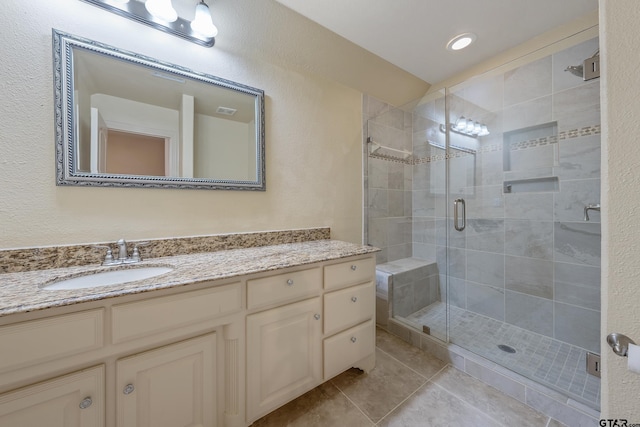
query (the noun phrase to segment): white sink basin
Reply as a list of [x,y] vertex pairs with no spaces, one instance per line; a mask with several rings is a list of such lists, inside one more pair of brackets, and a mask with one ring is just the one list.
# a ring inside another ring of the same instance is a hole
[[141,267],[139,268],[133,268],[92,273],[88,273],[82,276],[62,280],[43,286],[42,289],[47,290],[68,290],[89,288],[101,286],[117,285],[149,278],[165,274],[174,270],[169,267]]

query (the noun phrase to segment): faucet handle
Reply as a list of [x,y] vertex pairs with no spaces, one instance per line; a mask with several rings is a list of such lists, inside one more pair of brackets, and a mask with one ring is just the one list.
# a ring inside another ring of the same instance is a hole
[[100,248],[107,249],[105,257],[103,263],[103,265],[107,265],[112,263],[115,261],[114,260],[111,247],[107,245],[93,245],[94,248]]
[[148,246],[151,242],[146,241],[148,242],[140,242],[135,244],[134,247],[131,257],[131,261],[134,262],[142,261],[142,259],[140,255],[139,247]]

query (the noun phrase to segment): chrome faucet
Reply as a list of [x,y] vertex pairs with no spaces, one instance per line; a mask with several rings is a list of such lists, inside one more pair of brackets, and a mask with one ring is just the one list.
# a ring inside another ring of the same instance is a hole
[[102,263],[103,266],[136,263],[142,261],[138,247],[147,245],[150,242],[142,242],[136,243],[130,257],[128,254],[127,243],[124,239],[119,239],[116,243],[118,247],[118,254],[117,258],[114,257],[110,246],[100,245],[95,245],[96,248],[106,248],[107,250],[105,257]]
[[118,250],[118,261],[122,262],[126,262],[128,258],[128,254],[127,245],[126,241],[124,239],[120,239],[116,242],[117,244],[119,249]]
[[600,212],[600,208],[601,209],[599,202],[598,204],[590,204],[585,206],[584,211],[584,221],[590,221],[590,219],[588,213],[589,210],[594,210]]

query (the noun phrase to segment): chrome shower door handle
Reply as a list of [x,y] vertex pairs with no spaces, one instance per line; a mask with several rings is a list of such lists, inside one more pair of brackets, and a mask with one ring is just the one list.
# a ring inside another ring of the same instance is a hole
[[[459,232],[463,231],[466,227],[466,207],[464,199],[461,198],[454,201],[454,228]],[[462,215],[459,214],[459,207],[462,206]],[[462,225],[459,224],[461,218],[462,220]]]

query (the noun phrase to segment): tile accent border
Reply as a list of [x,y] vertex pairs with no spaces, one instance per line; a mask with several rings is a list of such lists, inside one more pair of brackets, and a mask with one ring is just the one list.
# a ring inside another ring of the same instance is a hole
[[496,364],[454,344],[448,344],[420,332],[390,317],[386,326],[378,323],[378,327],[384,329],[408,343],[450,364],[456,368],[468,374],[535,409],[540,412],[571,427],[576,427],[596,425],[600,417],[600,413],[553,390]]
[[[573,129],[566,131],[562,131],[555,135],[517,142],[513,142],[509,146],[510,151],[524,150],[557,143],[563,140],[592,135],[596,135],[601,133],[601,125],[586,126],[579,129]],[[455,158],[467,156],[472,154],[457,151],[451,153],[434,155],[422,158],[418,158],[411,156],[405,159],[400,157],[386,154],[368,153],[369,157],[407,165],[411,166],[414,165],[446,160],[451,158]],[[480,147],[475,153],[501,151],[502,147],[499,143]]]
[[[256,247],[330,239],[330,228],[326,227],[316,228],[289,230],[252,232],[169,238],[134,240],[127,242],[131,248],[137,243],[146,242],[145,246],[139,248],[143,259],[208,252]],[[115,242],[102,242],[96,243],[75,245],[55,246],[0,250],[0,273],[11,273],[70,267],[101,263],[105,254],[105,249],[94,247],[98,245],[112,246],[112,250],[116,253]]]

